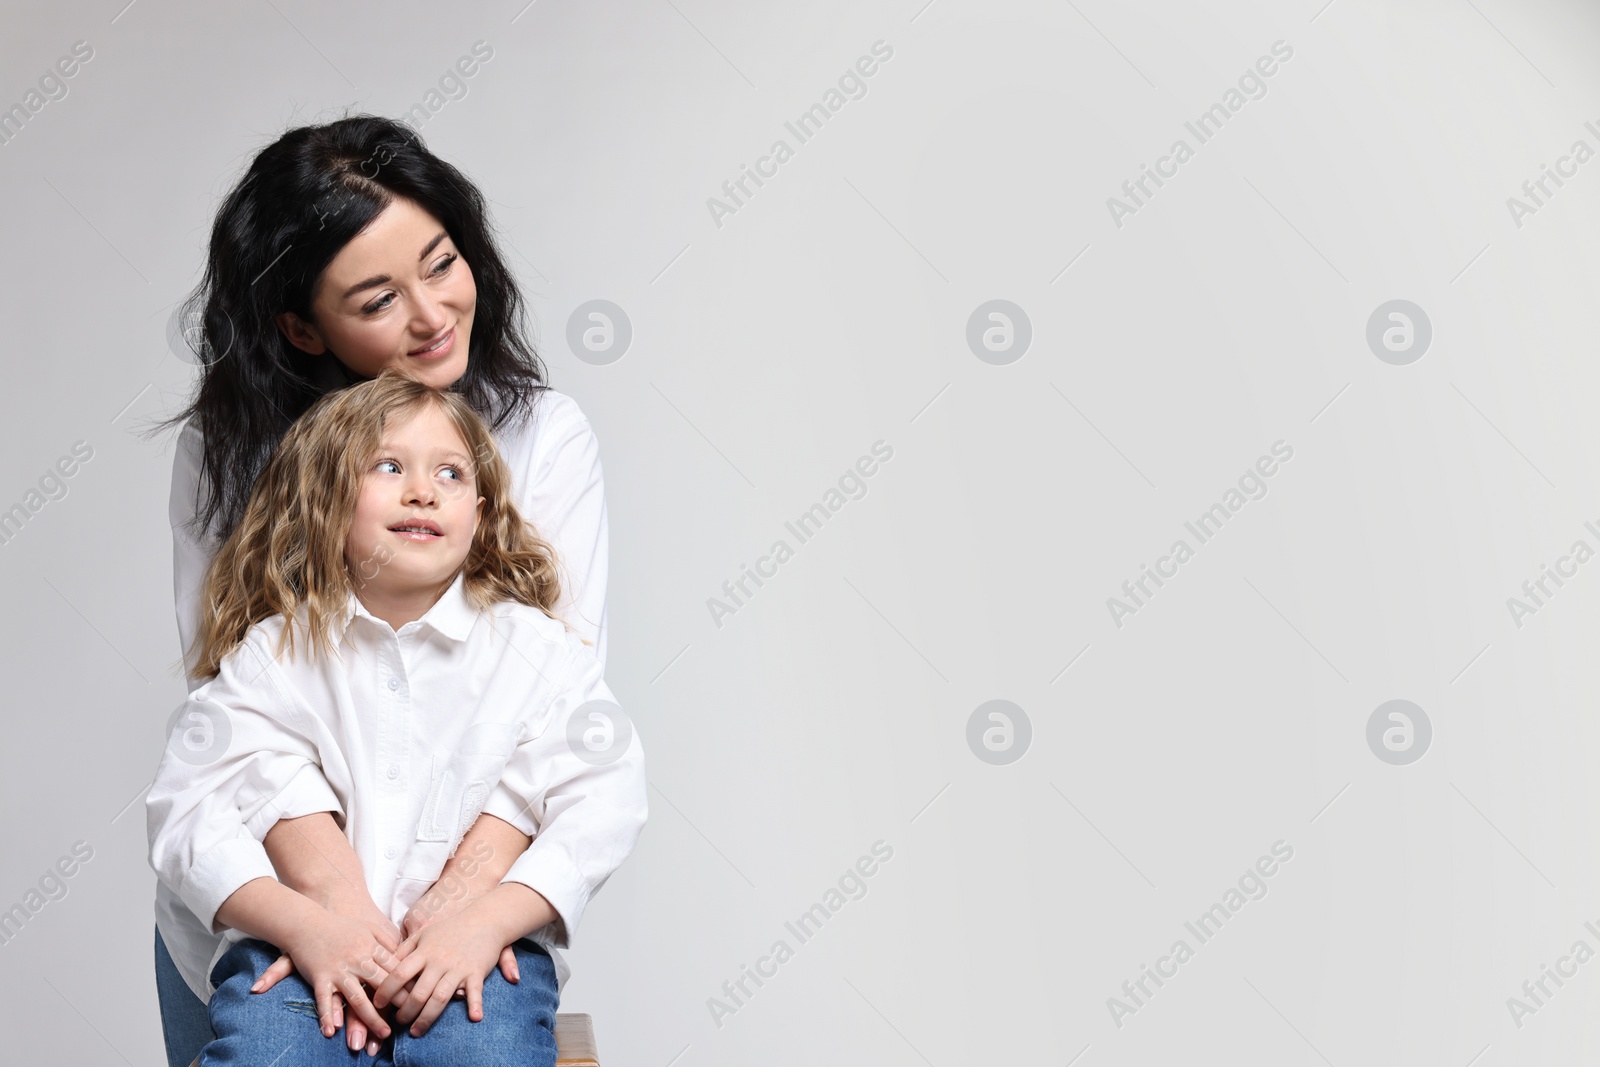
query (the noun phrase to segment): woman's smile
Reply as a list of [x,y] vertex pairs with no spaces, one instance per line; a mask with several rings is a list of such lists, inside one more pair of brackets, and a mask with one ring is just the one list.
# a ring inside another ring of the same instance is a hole
[[455,343],[455,330],[453,326],[445,335],[434,340],[422,347],[408,353],[409,356],[424,360],[439,359],[446,357],[453,351]]

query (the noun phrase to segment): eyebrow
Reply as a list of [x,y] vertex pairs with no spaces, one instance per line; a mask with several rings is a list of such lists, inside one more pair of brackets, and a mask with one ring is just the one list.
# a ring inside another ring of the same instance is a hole
[[[356,284],[349,288],[342,294],[341,299],[346,300],[352,296],[364,290],[384,285],[392,281],[392,277],[388,275],[377,275]],[[419,263],[425,259],[447,236],[446,231],[440,231],[423,249],[418,258]]]

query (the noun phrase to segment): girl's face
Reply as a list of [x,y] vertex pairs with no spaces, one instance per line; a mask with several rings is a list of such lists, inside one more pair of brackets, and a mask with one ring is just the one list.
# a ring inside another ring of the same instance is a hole
[[311,323],[288,311],[276,316],[280,328],[295,346],[311,354],[330,353],[355,374],[371,379],[390,366],[438,390],[448,387],[465,373],[477,294],[472,272],[441,223],[413,200],[396,198],[340,250],[324,271],[313,294]]
[[379,451],[364,473],[346,543],[345,558],[353,583],[363,599],[391,600],[423,593],[436,595],[453,580],[469,553],[485,500],[478,495],[473,468],[466,444],[447,415],[436,404],[426,404],[417,412],[386,424]]

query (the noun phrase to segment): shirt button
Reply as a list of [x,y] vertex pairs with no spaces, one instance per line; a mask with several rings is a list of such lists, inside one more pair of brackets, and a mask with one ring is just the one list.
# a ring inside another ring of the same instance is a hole
[[396,855],[396,851],[394,847],[390,847],[385,850],[385,857],[388,859],[394,859]]
[[390,690],[397,690],[399,686],[399,680],[395,677],[390,677],[388,680],[387,685]]
[[392,764],[388,767],[387,774],[390,779],[394,779],[398,777],[400,772],[398,765]]

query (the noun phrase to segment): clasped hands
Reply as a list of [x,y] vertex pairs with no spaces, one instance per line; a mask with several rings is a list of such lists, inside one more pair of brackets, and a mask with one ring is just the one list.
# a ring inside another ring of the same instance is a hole
[[346,1025],[348,1047],[353,1051],[364,1047],[373,1056],[397,1023],[419,1037],[428,1030],[452,999],[465,997],[471,1021],[483,1020],[482,984],[497,963],[507,982],[521,980],[512,946],[500,943],[498,924],[473,915],[477,897],[458,879],[450,880],[454,895],[440,889],[444,876],[408,911],[399,929],[371,900],[364,886],[345,883],[309,897],[322,908],[279,947],[283,953],[252,986],[252,993],[264,992],[296,970],[314,992],[320,1025],[325,1038]]

